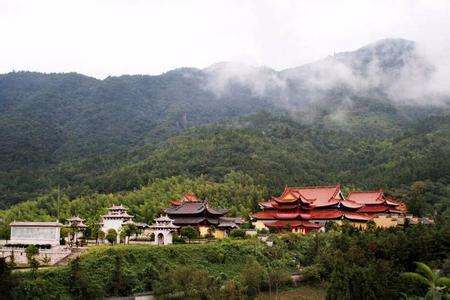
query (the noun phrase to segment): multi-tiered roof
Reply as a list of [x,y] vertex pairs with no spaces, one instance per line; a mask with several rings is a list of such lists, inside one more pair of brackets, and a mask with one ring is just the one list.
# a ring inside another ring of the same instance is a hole
[[225,228],[235,227],[244,221],[239,218],[233,218],[225,217],[229,210],[224,208],[212,208],[207,201],[200,200],[195,194],[187,194],[180,199],[171,201],[172,206],[163,210],[169,217],[169,218],[174,220],[174,224],[178,226],[213,226]]
[[118,206],[114,205],[108,209],[108,213],[107,214],[102,216],[104,220],[105,219],[120,219],[124,221],[125,222],[132,219],[134,217],[133,216],[128,214],[127,212],[128,208],[124,206],[120,205]]
[[75,227],[80,229],[84,229],[88,227],[86,224],[84,224],[85,219],[83,219],[78,216],[74,216],[72,217],[67,219],[68,222],[67,227]]
[[273,227],[279,227],[288,226],[315,229],[321,221],[346,219],[356,222],[365,222],[373,218],[376,214],[385,213],[401,214],[406,212],[405,206],[401,203],[385,197],[383,191],[371,192],[351,192],[345,200],[340,185],[333,186],[291,187],[285,187],[285,189],[280,197],[272,197],[270,200],[258,203],[263,210],[251,215],[253,219],[265,221],[266,226]]

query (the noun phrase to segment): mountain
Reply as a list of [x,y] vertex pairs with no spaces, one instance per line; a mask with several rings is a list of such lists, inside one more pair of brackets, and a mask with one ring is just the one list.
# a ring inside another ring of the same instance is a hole
[[[351,52],[339,53],[314,63],[278,72],[267,67],[255,67],[234,63],[219,63],[205,69],[181,68],[156,76],[129,76],[111,77],[101,80],[74,73],[60,74],[47,74],[28,72],[16,72],[0,75],[0,188],[1,192],[0,208],[35,197],[59,185],[71,191],[73,196],[94,191],[115,191],[134,188],[148,180],[180,173],[194,174],[215,172],[201,166],[209,163],[206,156],[198,157],[187,166],[182,163],[172,169],[169,164],[156,167],[163,160],[180,161],[180,151],[187,149],[188,157],[195,157],[200,153],[208,155],[221,149],[212,148],[208,154],[185,141],[192,138],[203,141],[205,147],[214,142],[210,130],[225,135],[230,126],[248,127],[244,117],[270,110],[269,118],[283,116],[310,131],[318,130],[321,135],[337,127],[341,138],[391,139],[403,134],[419,120],[447,109],[449,101],[448,96],[429,92],[426,82],[433,81],[434,66],[418,52],[415,42],[398,39],[382,40]],[[323,163],[310,151],[308,160],[298,164],[299,169],[306,168],[309,173],[319,170],[316,178],[324,179],[331,162]],[[275,139],[258,135],[255,146],[267,143],[276,152]],[[280,157],[281,162],[264,172],[282,172],[283,161],[295,160]],[[215,176],[220,176],[236,166],[225,162]],[[307,135],[302,138],[315,147],[319,145],[311,140],[317,137]],[[261,164],[267,163],[268,157],[262,157]],[[226,158],[212,155],[218,161]],[[160,167],[158,172],[148,170]],[[125,179],[123,173],[133,179]],[[166,149],[175,149],[165,154]],[[233,151],[222,155],[233,155]],[[148,171],[138,172],[136,168]],[[267,175],[266,182],[272,177]]]

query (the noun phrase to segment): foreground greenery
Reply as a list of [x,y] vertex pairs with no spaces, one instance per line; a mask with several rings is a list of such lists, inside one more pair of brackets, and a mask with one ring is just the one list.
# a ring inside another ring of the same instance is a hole
[[436,225],[422,226],[408,226],[403,229],[376,230],[361,232],[347,225],[331,232],[300,236],[292,234],[280,237],[271,236],[275,244],[270,248],[256,239],[244,240],[227,240],[200,245],[188,244],[164,246],[127,245],[101,246],[90,249],[87,254],[71,262],[69,266],[27,273],[17,272],[9,274],[3,265],[2,291],[7,291],[12,299],[49,299],[54,298],[81,299],[101,297],[108,295],[129,295],[133,293],[151,290],[162,297],[187,298],[230,299],[244,297],[252,298],[263,290],[273,294],[291,283],[289,274],[300,272],[305,280],[301,284],[322,284],[327,288],[327,299],[398,299],[402,293],[420,296],[427,294],[428,286],[401,278],[401,273],[415,270],[415,261],[426,262],[432,269],[441,269],[441,276],[448,276],[450,272],[450,222],[441,219]]

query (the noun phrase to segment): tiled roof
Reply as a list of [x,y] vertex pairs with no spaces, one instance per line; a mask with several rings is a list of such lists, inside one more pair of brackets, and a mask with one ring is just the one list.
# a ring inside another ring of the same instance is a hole
[[156,218],[155,221],[168,221],[166,222],[174,221],[172,219],[167,216],[169,215],[160,215],[160,217]]
[[345,212],[344,215],[345,218],[354,221],[367,221],[373,218],[373,217],[367,214],[359,213],[349,212]]
[[299,204],[286,204],[282,205],[277,203],[274,203],[272,207],[276,209],[294,209],[299,207]]
[[147,227],[155,229],[161,228],[168,229],[177,229],[180,227],[178,226],[177,226],[172,223],[167,223],[169,224],[154,224]]
[[201,202],[197,202],[193,203],[187,202],[179,206],[167,208],[165,211],[168,214],[174,215],[177,214],[195,214],[202,213],[205,209],[205,205]]
[[358,208],[358,212],[365,213],[380,213],[388,211],[389,209],[390,208],[385,205],[366,205],[359,209]]
[[216,215],[225,215],[229,211],[228,209],[220,208],[215,208],[209,207],[207,204],[206,208],[208,212],[208,213]]
[[183,215],[198,214],[202,213],[206,210],[208,213],[221,216],[226,214],[228,211],[228,209],[218,208],[213,208],[208,206],[207,202],[186,202],[180,205],[168,208],[164,210],[165,212],[173,217],[173,215]]
[[194,225],[199,224],[206,220],[206,218],[204,217],[183,217],[179,218],[174,218],[174,222],[173,223],[177,225]]
[[343,212],[337,209],[327,209],[325,210],[315,210],[311,211],[311,219],[317,220],[332,219],[338,219],[342,217],[343,213]]
[[385,202],[384,195],[382,190],[378,191],[354,191],[349,193],[347,197],[347,200],[355,202],[361,204],[382,204]]
[[386,198],[386,204],[389,205],[394,206],[398,206],[402,203],[397,201],[396,201],[390,198]]
[[275,202],[270,200],[268,201],[259,202],[259,205],[265,208],[273,208],[273,206]]
[[299,214],[297,212],[293,213],[282,213],[278,212],[274,214],[274,217],[277,219],[295,219],[297,218]]
[[101,217],[108,218],[132,218],[133,216],[128,214],[128,213],[124,212],[126,213],[116,214],[110,214],[104,215]]
[[322,207],[335,205],[339,202],[340,184],[333,186],[322,186],[300,187],[286,187],[281,197],[284,199],[290,195],[294,196],[298,195],[298,197],[310,203],[316,207]]
[[360,208],[364,206],[363,204],[359,204],[355,202],[348,200],[342,200],[344,201],[340,201],[340,204],[345,207],[348,208],[355,209]]
[[191,202],[201,202],[201,200],[196,196],[198,195],[191,193],[193,194],[187,194],[183,195],[180,199],[170,201],[171,204],[175,206],[178,206],[184,204],[182,203]]

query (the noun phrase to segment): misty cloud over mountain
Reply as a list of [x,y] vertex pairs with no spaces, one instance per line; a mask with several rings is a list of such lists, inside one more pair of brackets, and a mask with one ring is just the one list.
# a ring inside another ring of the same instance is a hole
[[248,88],[254,96],[271,98],[276,106],[283,106],[290,109],[300,108],[299,105],[326,100],[332,97],[341,97],[344,102],[349,100],[350,96],[359,96],[389,99],[399,104],[420,105],[449,105],[450,88],[442,80],[448,72],[445,65],[440,65],[429,55],[414,42],[401,39],[385,39],[363,47],[355,51],[338,53],[313,63],[277,72],[271,69],[262,67],[251,67],[246,65],[234,63],[220,63],[203,70],[210,76],[208,87],[219,97],[231,92],[238,85]]

